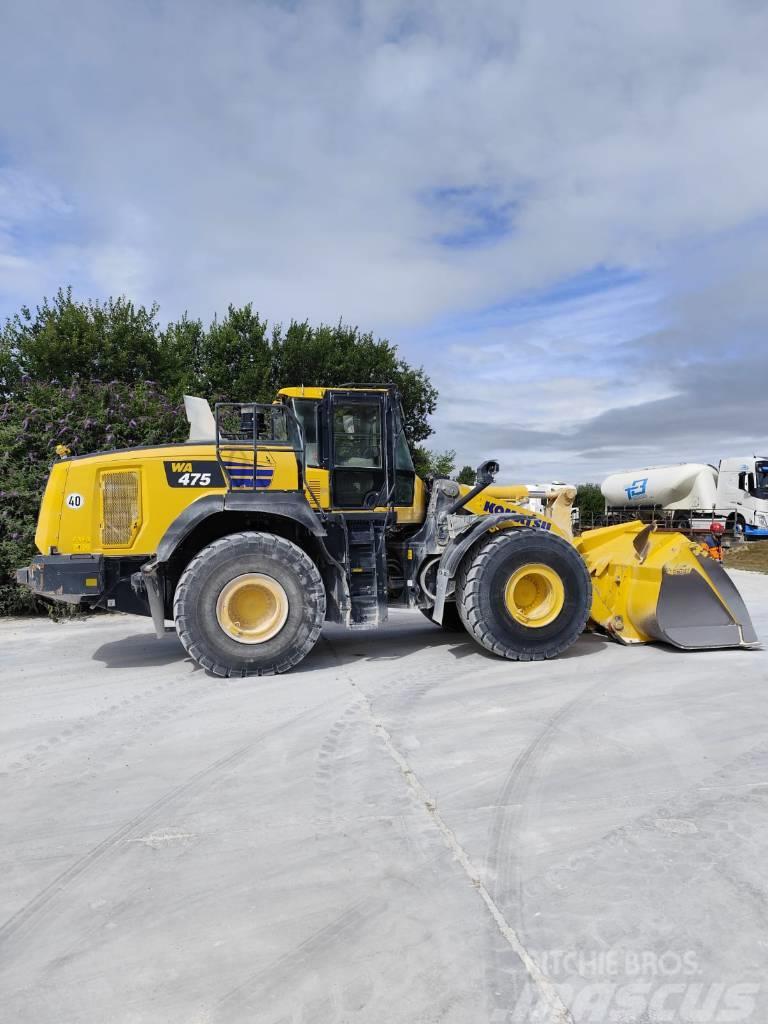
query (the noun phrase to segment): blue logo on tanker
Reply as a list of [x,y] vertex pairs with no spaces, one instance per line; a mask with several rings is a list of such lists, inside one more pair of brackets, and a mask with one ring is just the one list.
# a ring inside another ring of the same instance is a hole
[[644,496],[646,493],[648,478],[641,478],[636,480],[632,481],[631,485],[625,488],[628,499],[638,498]]
[[523,514],[488,500],[484,505],[483,511],[496,514],[509,513],[509,521],[519,524],[547,531],[551,530],[551,524],[545,520],[540,519],[533,515]]

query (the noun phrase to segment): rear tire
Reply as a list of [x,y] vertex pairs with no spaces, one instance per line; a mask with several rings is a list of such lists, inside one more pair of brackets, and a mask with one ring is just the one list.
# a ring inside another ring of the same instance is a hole
[[[576,549],[566,541],[554,534],[523,529],[510,529],[491,537],[468,553],[459,570],[456,589],[456,603],[465,627],[471,636],[486,649],[509,660],[534,661],[556,657],[572,645],[583,631],[590,612],[592,593],[591,580],[586,566]],[[534,584],[522,583],[528,587],[519,609],[514,598],[515,580],[532,575],[534,581],[542,581],[539,593]]]
[[[300,547],[281,537],[263,532],[242,532],[220,538],[201,550],[186,567],[177,585],[174,600],[174,617],[178,635],[187,653],[206,670],[217,676],[258,676],[286,672],[302,660],[317,643],[325,616],[326,596],[322,579],[316,565]],[[256,620],[250,633],[250,641],[235,639],[240,624],[236,615],[222,610],[226,602],[238,600],[238,584],[247,601],[250,587],[257,587],[254,603]],[[273,607],[262,613],[263,604],[272,601]]]
[[432,619],[433,607],[419,609],[424,616],[435,626],[438,626],[449,632],[464,632],[465,627],[462,621],[457,605],[453,601],[444,603],[442,623],[438,624]]

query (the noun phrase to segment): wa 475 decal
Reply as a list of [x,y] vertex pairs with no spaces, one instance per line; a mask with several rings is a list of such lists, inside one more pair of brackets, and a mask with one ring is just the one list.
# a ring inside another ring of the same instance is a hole
[[170,487],[191,488],[219,488],[224,486],[224,481],[220,465],[215,460],[179,460],[177,461],[164,461],[164,465],[167,481]]

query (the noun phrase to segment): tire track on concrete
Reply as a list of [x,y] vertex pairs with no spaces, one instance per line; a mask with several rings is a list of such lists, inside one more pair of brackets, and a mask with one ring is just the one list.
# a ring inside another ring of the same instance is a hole
[[180,798],[197,793],[218,776],[244,759],[266,739],[279,733],[297,722],[320,712],[327,702],[303,711],[271,729],[259,733],[254,739],[195,773],[183,783],[172,788],[114,831],[71,865],[18,910],[0,926],[0,949],[4,948],[22,929],[33,924],[47,909],[57,897],[64,894],[69,886],[94,867],[136,831],[143,827],[159,812]]
[[[344,747],[352,742],[351,733],[358,728],[369,730],[362,714],[364,703],[362,697],[349,705],[328,731],[319,749],[316,761],[315,783],[316,823],[322,829],[334,828],[339,822],[340,812],[352,804],[352,779],[348,771],[341,771],[338,762],[343,756]],[[388,714],[402,716],[397,728],[406,728],[417,706],[436,686],[445,681],[441,674],[431,677],[422,668],[412,670],[403,675],[389,677],[369,698],[378,705],[394,698],[392,706],[386,708]],[[328,637],[322,637],[337,666],[341,664],[340,657]]]
[[[335,721],[326,734],[318,751],[314,783],[315,787],[316,823],[321,829],[331,829],[337,827],[342,809],[349,808],[352,802],[352,784],[355,780],[351,778],[349,770],[342,770],[339,763],[343,755],[343,750],[351,744],[353,731],[361,728],[368,732],[362,713],[363,701],[361,697],[347,706],[341,716]],[[406,691],[411,694],[411,684],[422,677],[420,673],[410,672],[404,675],[389,678],[376,693],[374,699],[378,700],[387,697],[394,691]],[[323,637],[338,667],[340,660],[329,640]]]
[[[400,744],[406,748],[412,721],[422,702],[437,688],[447,681],[441,666],[434,670],[428,663],[409,675],[407,687],[387,687],[384,692],[372,694],[370,700],[371,709],[375,705],[379,720],[386,718],[391,724],[391,732],[401,737]],[[441,843],[438,833],[434,830],[427,832],[409,827],[414,811],[414,793],[408,788],[401,787],[395,794],[396,805],[391,808],[390,815],[399,825],[399,834],[407,849],[408,854],[428,862],[440,855]],[[365,803],[375,803],[380,793],[380,786],[373,772],[366,774]],[[379,736],[376,743],[380,763],[385,764],[390,760],[387,747]],[[361,722],[364,728],[369,729],[369,723],[362,717]]]
[[[196,679],[191,676],[187,678],[170,680],[115,702],[90,715],[81,716],[75,719],[59,732],[39,742],[34,748],[16,756],[5,774],[17,776],[41,762],[50,754],[68,754],[76,742],[94,734],[104,724],[117,720],[121,713],[128,715],[127,724],[137,726],[148,720],[159,725],[170,720],[194,702],[206,696],[215,688],[226,688],[227,681],[204,678]],[[185,687],[183,701],[167,705],[164,701],[168,690]],[[121,744],[121,749],[127,748],[135,741],[135,737]],[[141,706],[137,715],[130,714],[135,705]],[[193,694],[187,688],[191,686],[201,686]],[[110,742],[110,749],[114,751],[114,738]],[[160,701],[161,711],[156,709]]]
[[[359,725],[361,702],[356,701],[346,707],[341,716],[335,720],[323,739],[317,753],[314,777],[315,826],[324,831],[330,831],[337,826],[341,809],[344,805],[349,803],[350,780],[348,771],[342,771],[339,764],[344,746],[351,741],[350,732]],[[340,796],[340,789],[344,790],[344,796]]]
[[[481,874],[438,809],[435,797],[427,790],[395,743],[388,729],[375,714],[370,700],[353,680],[337,655],[340,673],[360,696],[358,703],[372,734],[380,740],[388,756],[394,763],[417,802],[422,807],[469,883],[480,898],[502,938],[522,963],[544,1006],[551,1024],[574,1024],[568,1009],[562,1001],[555,985],[542,970],[504,914],[482,879]],[[570,703],[575,705],[583,698],[583,694]],[[552,718],[563,718],[564,709]],[[327,640],[328,646],[336,653],[332,642]],[[589,689],[605,685],[602,681]]]
[[275,990],[283,991],[295,981],[296,972],[311,962],[315,962],[328,948],[355,938],[387,905],[385,899],[365,897],[354,902],[333,919],[310,935],[293,949],[285,953],[264,967],[250,974],[218,1000],[213,1009],[216,1018],[230,1023],[238,1010],[248,1009],[253,999],[258,999],[260,1015],[264,1013],[264,1003]]
[[[486,869],[494,899],[503,908],[507,917],[516,916],[518,928],[524,928],[524,898],[522,876],[523,854],[520,844],[520,836],[533,811],[527,796],[537,780],[538,766],[557,740],[562,723],[578,711],[582,711],[606,690],[607,682],[601,679],[578,694],[549,717],[533,739],[515,760],[499,792],[496,802],[496,809],[489,828],[489,840]],[[512,977],[515,990],[511,997],[503,992],[510,977],[497,946],[492,946],[489,952],[489,960],[487,990],[495,995],[492,1019],[507,1020],[521,994]]]

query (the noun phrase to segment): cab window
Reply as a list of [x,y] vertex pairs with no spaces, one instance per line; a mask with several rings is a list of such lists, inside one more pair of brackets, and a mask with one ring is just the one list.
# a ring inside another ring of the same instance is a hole
[[305,445],[306,457],[307,466],[318,467],[320,462],[318,418],[318,402],[308,399],[294,399],[293,404],[294,411],[301,426]]
[[364,468],[379,469],[383,466],[381,408],[379,403],[370,403],[357,402],[348,404],[342,403],[333,406],[334,463],[337,468]]
[[415,470],[411,455],[404,432],[401,427],[398,434],[395,451],[395,486],[394,505],[399,506],[409,506],[413,503],[415,480]]
[[755,472],[750,492],[753,497],[764,499],[768,497],[768,462],[764,461],[758,461],[755,465]]

